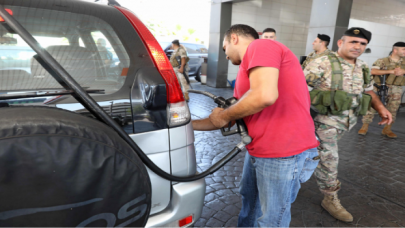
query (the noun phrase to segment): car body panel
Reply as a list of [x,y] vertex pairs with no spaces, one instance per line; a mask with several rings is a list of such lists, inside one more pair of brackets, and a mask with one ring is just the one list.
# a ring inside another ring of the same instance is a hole
[[194,145],[188,145],[187,147],[179,148],[181,149],[172,150],[170,154],[171,158],[172,174],[176,176],[190,176],[196,173],[196,163],[192,162],[197,159],[196,158]]
[[192,123],[188,124],[186,126],[187,144],[188,145],[194,145],[195,139],[194,130],[192,124]]
[[[169,131],[165,129],[163,130],[153,131],[152,133],[150,132],[141,133],[137,134],[131,134],[130,136],[144,152],[148,155],[157,153],[166,152],[170,150],[168,132]],[[158,142],[160,143],[155,143]]]
[[204,202],[204,198],[199,199],[201,195],[205,195],[205,190],[206,184],[204,178],[196,181],[190,182],[180,183],[173,185],[173,191],[171,200],[169,206],[163,211],[155,215],[150,217],[145,227],[178,227],[178,220],[182,219],[190,215],[193,215],[193,222],[187,226],[190,226],[195,223],[201,215]]
[[176,127],[178,128],[173,128],[169,129],[170,145],[170,149],[173,150],[185,147],[187,144],[187,131],[186,127]]
[[[171,182],[159,176],[146,167],[149,175],[152,187],[152,199],[150,215],[157,213],[163,210],[168,206],[170,202],[171,190]],[[165,152],[153,154],[148,155],[152,162],[165,172],[170,173],[170,155],[169,151]]]

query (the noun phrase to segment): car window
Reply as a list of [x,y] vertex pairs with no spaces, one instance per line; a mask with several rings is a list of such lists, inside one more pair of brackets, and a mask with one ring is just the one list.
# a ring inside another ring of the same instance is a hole
[[[129,57],[114,30],[111,26],[102,20],[93,16],[51,10],[12,6],[5,6],[14,12],[13,16],[31,33],[41,46],[49,52],[81,86],[87,89],[102,89],[107,94],[116,92],[123,86],[129,65]],[[21,37],[3,23],[0,27],[0,91],[41,90],[63,89],[43,66],[36,60],[37,55]]]
[[204,46],[202,45],[198,45],[198,49],[200,53],[208,53],[208,49]]
[[[97,49],[102,61],[106,68],[114,67],[119,66],[120,62],[116,52],[110,42],[104,34],[100,31],[94,31],[96,32],[91,32],[91,36],[92,36],[94,42],[96,43]],[[122,68],[119,69],[122,70]]]
[[83,38],[79,38],[79,46],[84,47],[85,47],[84,43],[82,39]]
[[196,45],[192,44],[182,44],[186,47],[188,54],[198,54],[199,52],[198,53]]
[[[0,45],[0,72],[4,73],[9,70],[21,70],[30,73],[30,61],[35,54],[36,54],[24,40],[17,34],[5,33],[0,39],[1,40]],[[37,41],[42,44],[42,47],[46,48],[54,44],[69,45],[69,41],[64,37],[57,38],[51,37],[37,36],[33,36]]]

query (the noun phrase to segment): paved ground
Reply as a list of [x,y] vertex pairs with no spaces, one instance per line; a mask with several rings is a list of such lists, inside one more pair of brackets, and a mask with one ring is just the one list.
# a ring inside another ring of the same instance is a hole
[[[313,178],[303,184],[296,201],[292,206],[292,227],[335,227],[339,226],[346,227],[405,227],[405,113],[401,112],[393,131],[398,134],[399,139],[389,139],[380,135],[382,127],[376,125],[377,116],[366,137],[358,135],[357,131],[362,127],[360,123],[350,132],[346,134],[339,143],[340,159],[339,170],[339,178],[342,183],[342,189],[339,193],[342,204],[354,215],[354,223],[348,223],[340,222],[329,215],[320,205],[322,197]],[[197,227],[231,227],[237,225],[237,218],[241,205],[239,186],[245,152],[244,150],[225,166],[215,173],[206,178],[207,187],[206,191],[205,204],[202,215],[195,225]],[[201,132],[195,131],[198,169],[202,171],[209,167],[234,147],[240,140],[239,136],[222,137],[219,131],[209,132]],[[208,116],[215,105],[210,99],[201,95],[191,94],[189,104],[193,119],[204,118]],[[233,95],[232,89],[219,89],[203,86],[198,83],[192,83],[194,89],[204,90],[227,98]]]

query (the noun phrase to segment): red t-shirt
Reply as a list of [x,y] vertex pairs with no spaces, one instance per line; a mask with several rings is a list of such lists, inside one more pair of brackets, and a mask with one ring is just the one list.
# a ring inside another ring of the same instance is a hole
[[286,46],[279,42],[265,39],[259,39],[254,41],[249,45],[241,63],[236,80],[234,95],[238,100],[250,89],[249,70],[255,67],[271,67],[279,69],[278,89],[279,97],[273,105],[267,107],[260,112],[244,118],[249,134],[253,140],[247,147],[249,154],[256,157],[274,158],[292,156],[304,152],[305,150],[317,147],[319,143],[316,139],[315,134],[314,123],[310,115],[310,97],[304,74],[297,58]]

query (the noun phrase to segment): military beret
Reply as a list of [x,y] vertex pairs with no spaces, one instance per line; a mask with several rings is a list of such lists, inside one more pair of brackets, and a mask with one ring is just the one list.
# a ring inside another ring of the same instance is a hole
[[330,42],[330,37],[328,35],[322,34],[318,34],[317,37],[318,38],[323,41]]
[[366,39],[368,42],[369,43],[371,39],[372,35],[369,31],[363,28],[357,27],[353,27],[349,29],[344,33],[344,36],[357,37]]
[[392,46],[397,47],[405,47],[405,42],[397,42]]

